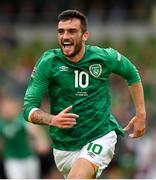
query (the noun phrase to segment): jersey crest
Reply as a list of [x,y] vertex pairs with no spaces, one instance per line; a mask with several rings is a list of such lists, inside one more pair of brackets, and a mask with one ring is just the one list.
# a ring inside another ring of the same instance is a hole
[[102,71],[102,66],[99,64],[94,64],[89,66],[89,70],[90,74],[96,78],[97,78],[101,75]]

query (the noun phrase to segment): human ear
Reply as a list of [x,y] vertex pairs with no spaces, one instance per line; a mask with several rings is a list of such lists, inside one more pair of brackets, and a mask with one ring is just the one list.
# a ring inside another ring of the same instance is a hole
[[88,39],[89,35],[88,31],[86,31],[83,35],[82,39],[84,40],[82,41],[86,41]]

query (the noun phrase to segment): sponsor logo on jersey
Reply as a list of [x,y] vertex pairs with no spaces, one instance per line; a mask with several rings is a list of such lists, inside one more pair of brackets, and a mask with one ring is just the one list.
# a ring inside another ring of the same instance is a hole
[[59,67],[60,71],[68,71],[70,69],[66,66],[63,66]]
[[101,75],[102,71],[102,66],[99,64],[94,64],[89,66],[89,71],[91,75],[97,78]]
[[92,158],[96,157],[94,156],[96,155],[92,152],[87,152],[87,156],[88,155]]

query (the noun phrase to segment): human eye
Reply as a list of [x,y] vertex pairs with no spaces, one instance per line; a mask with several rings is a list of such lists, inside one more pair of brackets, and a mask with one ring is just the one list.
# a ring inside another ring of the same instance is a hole
[[62,29],[58,29],[58,34],[63,34],[64,32],[64,30]]
[[69,33],[71,34],[75,34],[77,31],[77,29],[69,29]]

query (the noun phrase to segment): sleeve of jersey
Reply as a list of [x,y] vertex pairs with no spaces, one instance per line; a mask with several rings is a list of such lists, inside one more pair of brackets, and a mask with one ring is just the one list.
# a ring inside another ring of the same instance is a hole
[[131,63],[129,59],[122,55],[117,51],[113,49],[111,49],[112,53],[111,52],[112,68],[112,72],[121,76],[126,80],[127,80],[128,84],[128,85],[132,85],[133,84],[141,81],[141,78],[137,69],[135,65]]
[[31,78],[29,82],[29,84],[25,94],[24,101],[24,118],[28,121],[29,114],[31,110],[35,108],[39,108],[41,103],[41,101],[44,95],[47,90],[49,85],[50,71],[50,65],[45,57],[42,58],[37,62],[32,73]]

